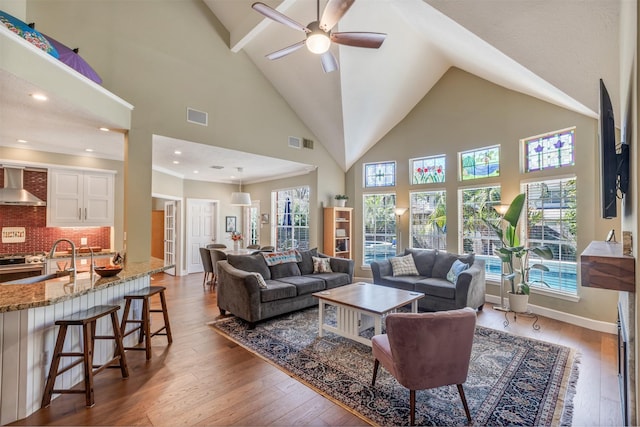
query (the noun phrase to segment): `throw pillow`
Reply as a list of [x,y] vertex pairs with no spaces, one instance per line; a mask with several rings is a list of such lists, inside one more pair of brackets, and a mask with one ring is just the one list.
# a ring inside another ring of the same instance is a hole
[[419,274],[414,261],[413,257],[410,253],[409,255],[389,258],[392,266],[393,276],[418,276]]
[[314,268],[313,274],[314,273],[328,273],[332,272],[332,270],[330,264],[330,258],[314,257],[312,257]]
[[302,258],[297,250],[292,249],[287,251],[279,252],[270,252],[272,253],[265,252],[261,252],[268,266],[271,266],[291,262],[298,262],[302,260]]
[[464,263],[463,262],[459,260],[455,260],[450,269],[446,277],[448,281],[454,284],[457,282],[458,277],[460,273],[469,268],[469,265]]
[[253,273],[253,274],[256,279],[258,286],[263,289],[267,289],[268,287],[263,277],[260,273]]

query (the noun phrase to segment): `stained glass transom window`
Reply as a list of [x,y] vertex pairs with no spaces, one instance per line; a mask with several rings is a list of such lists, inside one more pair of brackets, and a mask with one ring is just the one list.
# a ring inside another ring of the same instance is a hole
[[395,186],[396,163],[392,161],[391,162],[385,162],[365,164],[364,166],[365,180],[365,187],[376,187]]
[[440,155],[438,156],[433,156],[410,160],[412,173],[411,180],[411,184],[417,184],[438,183],[445,182],[445,165],[446,155]]
[[480,149],[463,152],[460,154],[461,172],[461,181],[490,177],[495,177],[500,175],[499,165],[500,163],[500,145],[485,147]]
[[525,160],[525,172],[529,172],[574,165],[575,161],[574,152],[574,144],[575,128],[551,133],[530,138],[524,140]]

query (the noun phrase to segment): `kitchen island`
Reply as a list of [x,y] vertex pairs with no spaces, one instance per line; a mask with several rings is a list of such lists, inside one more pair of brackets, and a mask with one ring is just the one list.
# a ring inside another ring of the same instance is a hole
[[[124,303],[124,295],[150,285],[151,275],[174,267],[170,265],[165,266],[163,260],[152,258],[149,262],[127,263],[117,276],[103,278],[94,273],[92,278],[89,272],[80,273],[74,278],[65,276],[30,284],[0,284],[0,331],[2,337],[0,341],[0,424],[6,424],[25,417],[39,409],[57,334],[56,320],[97,305],[121,305],[119,316],[121,320]],[[57,381],[66,389],[83,380],[82,366],[79,365],[59,376]],[[95,344],[94,359],[97,364],[110,358],[113,353],[113,341],[98,340]],[[79,330],[69,331],[64,347],[65,351],[81,351]],[[96,335],[112,335],[109,318],[98,320]],[[125,341],[125,346],[137,345],[137,335],[132,333]],[[133,306],[134,315],[139,316],[140,306]]]

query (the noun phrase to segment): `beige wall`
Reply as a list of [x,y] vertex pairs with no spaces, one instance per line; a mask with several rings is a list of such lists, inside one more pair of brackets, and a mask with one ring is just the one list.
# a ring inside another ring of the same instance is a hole
[[[286,147],[289,134],[318,141],[277,92],[243,53],[232,54],[224,41],[229,36],[209,9],[199,0],[136,2],[81,2],[69,0],[28,0],[26,21],[37,23],[39,29],[69,46],[79,46],[85,59],[97,70],[103,79],[103,86],[135,106],[126,157],[125,227],[128,231],[128,259],[141,260],[149,258],[151,195],[152,178],[151,173],[152,134],[157,134],[212,145],[313,164],[328,171],[332,178],[319,182],[318,195],[344,190],[344,174],[323,148],[316,148],[311,156],[308,150],[294,150]],[[209,127],[186,123],[185,119],[187,106],[209,113]],[[338,177],[333,177],[333,171],[339,171]]]
[[[520,192],[520,176],[519,154],[521,138],[576,126],[576,166],[563,169],[562,174],[576,174],[578,181],[578,254],[593,240],[603,240],[610,228],[621,229],[617,220],[600,220],[598,166],[597,121],[495,85],[452,67],[411,113],[368,152],[347,172],[348,193],[355,195],[355,245],[356,275],[370,278],[370,270],[362,267],[362,207],[360,202],[363,193],[362,162],[397,161],[397,186],[383,191],[396,191],[398,207],[409,207],[409,191],[432,188],[426,185],[409,186],[409,159],[421,156],[447,154],[446,185],[435,187],[447,189],[447,207],[448,217],[447,246],[449,251],[458,252],[458,219],[457,198],[459,188],[491,184],[501,184],[503,197],[506,203]],[[537,294],[530,296],[532,304],[601,321],[616,322],[617,292],[579,287],[580,302],[573,302]],[[495,144],[501,145],[501,176],[462,184],[458,182],[456,165],[458,152]],[[405,247],[409,234],[407,217],[400,223]],[[539,178],[552,175],[553,171],[530,174],[526,178]],[[499,295],[499,286],[488,284],[488,293]]]

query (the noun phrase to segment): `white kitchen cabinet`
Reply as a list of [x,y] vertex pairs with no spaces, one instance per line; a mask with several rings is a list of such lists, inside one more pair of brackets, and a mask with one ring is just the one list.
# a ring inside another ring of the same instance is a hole
[[48,191],[47,226],[52,227],[105,226],[114,226],[114,173],[76,170],[50,169],[48,177]]

